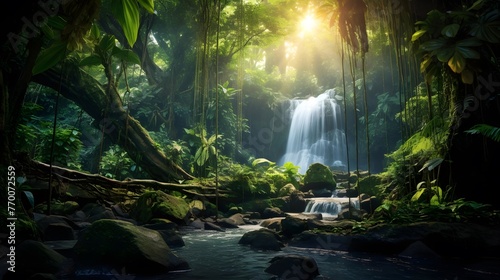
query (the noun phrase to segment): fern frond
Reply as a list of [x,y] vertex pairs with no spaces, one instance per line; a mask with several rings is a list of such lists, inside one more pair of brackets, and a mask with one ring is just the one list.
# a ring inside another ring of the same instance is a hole
[[496,142],[500,142],[500,127],[495,127],[490,125],[484,124],[476,124],[478,125],[474,125],[471,129],[465,131],[466,133],[475,134],[480,134],[491,139]]

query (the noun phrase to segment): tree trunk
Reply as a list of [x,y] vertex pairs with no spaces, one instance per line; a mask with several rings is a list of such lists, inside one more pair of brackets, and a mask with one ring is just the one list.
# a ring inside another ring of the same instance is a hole
[[[106,89],[93,78],[77,66],[68,61],[65,65],[64,73],[61,74],[61,69],[52,69],[33,77],[33,80],[38,83],[56,89],[60,89],[60,93],[68,99],[73,101],[93,118],[103,132],[115,143],[122,147],[137,164],[150,174],[153,179],[166,182],[192,179],[193,177],[167,157],[163,152],[159,150],[147,132],[138,121],[127,113],[117,92],[112,88]],[[83,141],[97,144],[97,140],[88,135],[83,135]],[[63,78],[61,83],[61,75]]]

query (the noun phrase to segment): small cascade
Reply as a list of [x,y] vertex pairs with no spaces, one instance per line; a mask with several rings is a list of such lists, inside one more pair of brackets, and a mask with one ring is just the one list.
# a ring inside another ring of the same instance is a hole
[[291,122],[285,154],[284,154],[279,163],[291,162],[300,167],[299,172],[305,173],[310,164],[318,162],[322,163],[334,169],[343,170],[347,159],[346,152],[346,144],[343,123],[343,118],[339,104],[337,104],[337,97],[335,91],[331,89],[317,96],[302,100],[295,99],[289,101],[289,110],[291,114]]
[[354,209],[359,209],[359,202],[357,198],[340,197],[332,196],[333,197],[319,198],[313,198],[309,199],[305,209],[304,213],[309,214],[322,214],[323,217],[337,217],[340,212],[345,209],[349,209],[349,202]]

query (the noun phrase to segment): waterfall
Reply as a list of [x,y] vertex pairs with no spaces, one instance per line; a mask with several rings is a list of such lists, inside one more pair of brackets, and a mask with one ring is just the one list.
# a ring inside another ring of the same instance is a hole
[[299,172],[304,174],[312,163],[318,162],[326,165],[334,169],[343,170],[347,159],[346,150],[346,144],[343,126],[343,118],[339,105],[336,101],[335,91],[330,89],[316,97],[311,97],[304,100],[290,100],[289,110],[292,116],[285,154],[281,157],[280,164],[291,162],[300,167]]
[[341,198],[332,196],[328,198],[311,198],[308,202],[304,211],[304,213],[310,214],[313,213],[318,214],[316,213],[321,213],[323,217],[337,217],[340,212],[344,209],[348,209],[350,202],[352,207],[356,209],[360,209],[359,202],[357,198],[351,198],[343,197]]

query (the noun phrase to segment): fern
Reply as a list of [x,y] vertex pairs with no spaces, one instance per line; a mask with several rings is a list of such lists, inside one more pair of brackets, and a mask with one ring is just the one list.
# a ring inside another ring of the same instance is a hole
[[465,131],[466,133],[475,134],[480,134],[486,137],[491,139],[496,142],[500,142],[500,127],[495,127],[490,125],[484,124],[476,124],[478,125],[474,125],[471,129]]

